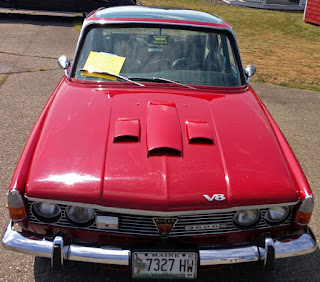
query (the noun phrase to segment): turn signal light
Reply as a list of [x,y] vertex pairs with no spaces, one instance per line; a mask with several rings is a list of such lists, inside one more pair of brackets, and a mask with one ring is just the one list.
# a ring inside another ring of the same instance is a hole
[[13,220],[20,220],[25,218],[25,211],[24,207],[12,208],[8,207],[9,211],[10,218]]
[[312,195],[309,195],[303,200],[301,205],[298,211],[296,219],[296,222],[301,225],[307,225],[310,221],[314,206],[314,199]]
[[305,213],[301,211],[298,211],[297,217],[296,218],[296,222],[299,224],[303,225],[307,225],[310,221],[312,213]]
[[18,190],[12,189],[8,194],[7,209],[8,207],[10,218],[13,220],[21,220],[25,218],[26,217],[25,212],[24,203],[22,198]]

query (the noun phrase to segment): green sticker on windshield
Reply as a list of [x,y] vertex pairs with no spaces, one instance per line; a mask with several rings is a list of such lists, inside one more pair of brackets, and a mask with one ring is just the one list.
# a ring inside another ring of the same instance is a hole
[[165,36],[154,36],[154,43],[157,44],[166,44],[167,42],[167,37]]

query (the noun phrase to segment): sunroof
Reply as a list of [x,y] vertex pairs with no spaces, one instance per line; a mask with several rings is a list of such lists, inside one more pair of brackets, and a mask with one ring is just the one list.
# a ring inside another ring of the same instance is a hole
[[176,20],[187,21],[202,22],[218,24],[222,24],[225,22],[218,17],[204,12],[198,11],[189,10],[181,9],[159,8],[127,6],[125,7],[119,7],[107,8],[99,11],[94,15],[98,18],[107,18],[111,19],[118,18],[143,18],[147,19],[150,18],[159,19]]

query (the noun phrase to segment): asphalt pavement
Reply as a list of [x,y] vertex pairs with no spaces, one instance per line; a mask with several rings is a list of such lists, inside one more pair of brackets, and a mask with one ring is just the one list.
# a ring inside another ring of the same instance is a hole
[[[6,10],[0,10],[0,166],[0,237],[9,218],[5,207],[6,195],[14,169],[30,132],[36,120],[47,100],[64,73],[57,65],[57,58],[63,54],[72,59],[79,34],[73,27],[74,15],[41,14],[32,12],[26,13],[7,14]],[[320,176],[319,172],[320,162],[320,141],[319,137],[320,121],[320,92],[305,91],[263,84],[252,83],[253,87],[264,102],[286,137],[300,163],[313,190],[316,200],[316,205],[311,225],[317,238],[320,238],[320,225],[317,220],[320,214]],[[12,252],[5,250],[0,246],[0,281],[125,281],[130,279],[126,273],[97,268],[93,265],[84,263],[67,262],[62,271],[52,271],[48,260]],[[198,281],[320,281],[319,265],[320,257],[320,251],[304,256],[278,260],[276,264],[276,269],[272,272],[260,271],[259,267],[253,264],[236,266],[232,271],[223,269],[201,274]]]

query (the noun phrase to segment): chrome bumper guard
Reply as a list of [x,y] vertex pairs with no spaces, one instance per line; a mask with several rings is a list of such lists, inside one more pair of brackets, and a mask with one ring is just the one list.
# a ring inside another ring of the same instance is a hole
[[[61,261],[61,266],[64,260],[69,260],[87,262],[128,266],[131,254],[130,250],[120,249],[109,247],[91,247],[76,245],[63,245],[63,241],[62,237],[58,236],[52,241],[41,239],[34,237],[25,237],[20,233],[13,230],[13,223],[9,222],[1,242],[6,249],[10,250],[42,257],[51,258],[52,266],[55,261]],[[282,240],[273,239],[269,237],[266,238],[264,247],[253,246],[255,245],[232,248],[199,250],[200,266],[241,263],[245,262],[264,261],[266,267],[271,261],[271,265],[275,258],[282,258],[307,254],[312,252],[317,249],[316,241],[311,229],[307,228],[302,235]],[[59,259],[53,259],[58,252]],[[59,252],[54,251],[58,246]]]

